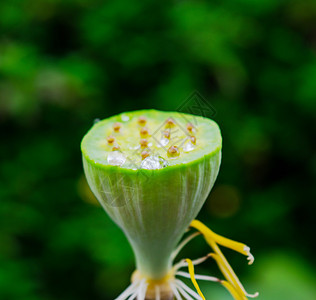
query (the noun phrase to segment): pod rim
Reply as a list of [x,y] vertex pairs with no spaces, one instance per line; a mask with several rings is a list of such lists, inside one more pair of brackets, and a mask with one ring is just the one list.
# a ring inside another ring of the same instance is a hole
[[[222,142],[221,133],[219,127],[216,122],[208,118],[172,111],[163,111],[152,109],[145,109],[143,110],[137,110],[126,112],[121,113],[102,120],[92,126],[84,136],[81,142],[80,146],[83,158],[90,164],[97,168],[111,173],[114,172],[118,172],[132,175],[132,173],[136,175],[140,173],[147,175],[155,173],[158,174],[168,173],[177,170],[181,171],[190,166],[192,166],[200,163],[217,155],[221,151],[222,147]],[[151,170],[140,168],[141,167],[134,169],[130,168],[126,168],[123,166],[115,166],[98,162],[93,159],[89,154],[89,150],[86,144],[87,139],[96,128],[100,126],[104,126],[105,122],[117,121],[121,117],[131,115],[140,116],[144,114],[154,114],[156,113],[161,113],[173,115],[173,116],[177,115],[181,118],[191,118],[193,117],[205,122],[211,122],[216,129],[217,133],[217,145],[213,149],[206,153],[194,159],[190,158],[190,161],[185,162],[181,162],[159,169],[151,169]]]

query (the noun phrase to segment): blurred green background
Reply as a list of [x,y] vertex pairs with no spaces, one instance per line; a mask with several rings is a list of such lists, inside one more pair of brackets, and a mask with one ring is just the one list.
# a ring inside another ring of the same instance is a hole
[[[217,232],[250,245],[256,257],[255,265],[248,267],[243,256],[224,250],[249,292],[259,291],[263,300],[316,300],[315,236],[316,158],[315,150],[316,90],[316,0],[300,0],[142,1],[128,0],[108,1],[102,0],[1,0],[0,5],[0,123],[1,127],[0,170],[0,300],[44,300],[114,299],[129,283],[130,275],[134,268],[133,254],[124,236],[97,204],[84,179],[79,146],[81,139],[96,118],[104,118],[123,111],[150,108],[175,111],[195,89],[216,109],[215,119],[223,130],[223,162],[217,182],[199,217]],[[211,283],[201,285],[208,299],[232,299],[222,287]],[[209,251],[202,239],[197,239],[184,251],[183,256],[200,257]],[[211,275],[218,272],[214,262],[208,261],[198,272]]]

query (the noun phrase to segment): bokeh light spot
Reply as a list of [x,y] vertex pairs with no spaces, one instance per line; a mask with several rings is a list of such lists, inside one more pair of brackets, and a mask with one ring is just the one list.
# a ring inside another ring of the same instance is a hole
[[236,187],[229,185],[218,185],[210,195],[207,202],[208,203],[207,207],[210,213],[215,216],[221,218],[227,218],[232,216],[236,214],[240,207],[240,194]]

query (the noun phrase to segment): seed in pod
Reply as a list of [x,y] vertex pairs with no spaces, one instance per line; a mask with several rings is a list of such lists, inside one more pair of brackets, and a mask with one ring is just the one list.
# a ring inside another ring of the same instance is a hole
[[107,141],[109,145],[113,145],[115,141],[115,137],[111,136],[108,136],[107,139]]
[[116,131],[116,133],[120,132],[122,125],[120,122],[115,122],[113,125],[113,129],[115,133]]
[[149,132],[147,127],[142,127],[140,130],[140,136],[143,138],[145,138],[149,136]]
[[179,148],[176,146],[171,146],[170,148],[169,146],[168,153],[168,157],[175,158],[179,156],[180,154]]
[[144,116],[140,116],[138,119],[138,124],[142,126],[145,126],[147,122],[147,118]]

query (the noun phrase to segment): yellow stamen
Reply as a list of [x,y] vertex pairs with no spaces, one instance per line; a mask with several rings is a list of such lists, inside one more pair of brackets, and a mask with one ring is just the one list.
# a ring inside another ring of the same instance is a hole
[[193,220],[190,225],[192,227],[196,229],[202,233],[207,241],[208,242],[209,240],[213,240],[217,243],[225,247],[229,248],[238,252],[246,256],[248,256],[249,264],[253,264],[254,259],[253,255],[250,252],[250,248],[244,244],[239,242],[237,242],[221,236],[215,233],[202,223],[201,222],[197,220]]
[[249,259],[251,264],[253,261],[253,257],[250,253],[250,249],[245,245],[241,243],[233,241],[229,239],[223,237],[215,233],[202,223],[196,220],[192,221],[190,226],[197,229],[198,231],[202,233],[204,237],[207,242],[215,252],[208,255],[214,258],[218,265],[221,271],[227,280],[234,288],[240,299],[247,300],[247,296],[250,297],[258,297],[258,292],[252,295],[247,293],[244,288],[234,271],[228,262],[220,249],[217,244],[227,247],[248,256],[248,261]]
[[188,264],[188,269],[190,274],[191,280],[196,289],[198,293],[202,298],[204,300],[205,300],[205,298],[201,291],[197,282],[195,278],[194,270],[194,266],[191,260],[190,259],[186,259],[186,261]]
[[241,299],[246,300],[244,289],[242,285],[234,272],[224,257],[222,257],[218,254],[211,254],[210,255],[216,262],[219,268],[226,279],[235,289],[237,294],[238,294]]
[[234,298],[236,300],[242,300],[245,298],[240,297],[240,296],[235,289],[229,282],[225,281],[221,281],[221,283],[229,292]]
[[214,241],[211,241],[211,246],[215,252],[217,254],[210,254],[210,256],[214,258],[223,274],[228,281],[234,286],[236,290],[242,298],[243,299],[247,299],[246,296],[253,298],[258,296],[260,294],[258,293],[252,294],[248,294],[241,283],[234,271],[226,259],[222,252]]

